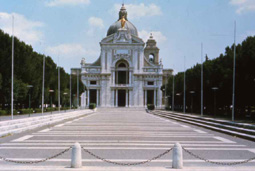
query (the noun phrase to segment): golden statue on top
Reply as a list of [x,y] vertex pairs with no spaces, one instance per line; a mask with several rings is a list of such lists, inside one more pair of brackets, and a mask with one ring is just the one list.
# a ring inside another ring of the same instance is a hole
[[120,21],[121,21],[121,28],[124,28],[126,22],[125,17],[124,15],[123,15]]

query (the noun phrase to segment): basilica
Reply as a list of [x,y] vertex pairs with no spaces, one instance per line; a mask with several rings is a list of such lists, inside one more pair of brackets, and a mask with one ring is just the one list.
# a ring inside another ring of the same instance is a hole
[[81,79],[87,90],[82,94],[81,101],[81,107],[85,107],[94,102],[98,107],[145,107],[149,104],[153,104],[157,107],[160,108],[164,99],[161,87],[163,83],[163,76],[164,71],[170,71],[168,70],[163,70],[163,66],[161,61],[159,61],[159,49],[152,33],[146,43],[139,37],[137,29],[128,19],[127,10],[123,4],[119,12],[119,19],[110,26],[105,37],[100,41],[101,50],[99,58],[93,63],[86,63],[84,58],[81,62]]

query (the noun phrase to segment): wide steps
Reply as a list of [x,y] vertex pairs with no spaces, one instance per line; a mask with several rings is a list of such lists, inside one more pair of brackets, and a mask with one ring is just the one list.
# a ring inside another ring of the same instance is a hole
[[15,120],[5,121],[0,122],[0,137],[3,136],[10,134],[18,133],[29,130],[47,125],[53,124],[64,120],[73,118],[77,117],[94,112],[91,110],[84,110],[82,111],[69,112],[63,113],[50,115],[44,116],[40,116],[29,118],[19,119]]
[[[188,123],[199,126],[215,130],[216,131],[222,132],[237,136],[251,140],[255,141],[255,129],[253,129],[243,128],[243,124],[236,124],[236,126],[231,126],[223,123],[228,122],[226,121],[219,123],[218,120],[214,122],[214,120],[212,119],[206,118],[204,119],[200,117],[199,118],[192,116],[184,114],[174,113],[166,111],[158,110],[157,110],[150,112],[152,113],[159,116],[168,118],[183,122]],[[252,128],[253,126],[254,125],[250,125],[249,128]],[[234,125],[234,123],[231,124]]]

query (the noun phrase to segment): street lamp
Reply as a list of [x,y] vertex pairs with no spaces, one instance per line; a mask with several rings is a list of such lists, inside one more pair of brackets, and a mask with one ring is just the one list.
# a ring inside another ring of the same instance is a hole
[[[27,88],[29,88],[29,109],[32,109],[31,108],[31,88],[34,86],[32,85],[27,85]],[[30,110],[29,111],[29,118],[30,116]]]
[[214,115],[213,113],[214,117],[216,113],[216,92],[218,89],[218,87],[212,87],[212,89],[214,93]]
[[51,95],[51,104],[50,102],[51,105],[50,105],[52,109],[52,92],[53,94],[54,92],[55,91],[50,89],[49,92]]
[[195,91],[190,91],[191,97],[191,113],[193,113],[193,96],[195,93]]
[[71,68],[71,74],[76,75],[77,75],[77,108],[79,108],[79,74],[81,73],[81,69],[79,68]]
[[180,110],[181,109],[180,105],[181,106],[178,102],[179,101],[179,97],[182,95],[180,93],[176,93],[177,98],[176,96],[177,99],[177,102],[178,106],[177,104],[178,109],[176,110]]

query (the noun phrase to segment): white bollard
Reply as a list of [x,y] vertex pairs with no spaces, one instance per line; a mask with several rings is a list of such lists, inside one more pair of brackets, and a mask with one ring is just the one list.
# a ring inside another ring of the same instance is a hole
[[72,148],[71,164],[71,168],[81,168],[82,166],[82,162],[81,147],[80,145],[77,141]]
[[172,168],[178,169],[182,169],[183,167],[183,159],[182,148],[180,144],[178,143],[176,143],[173,148],[172,163]]

